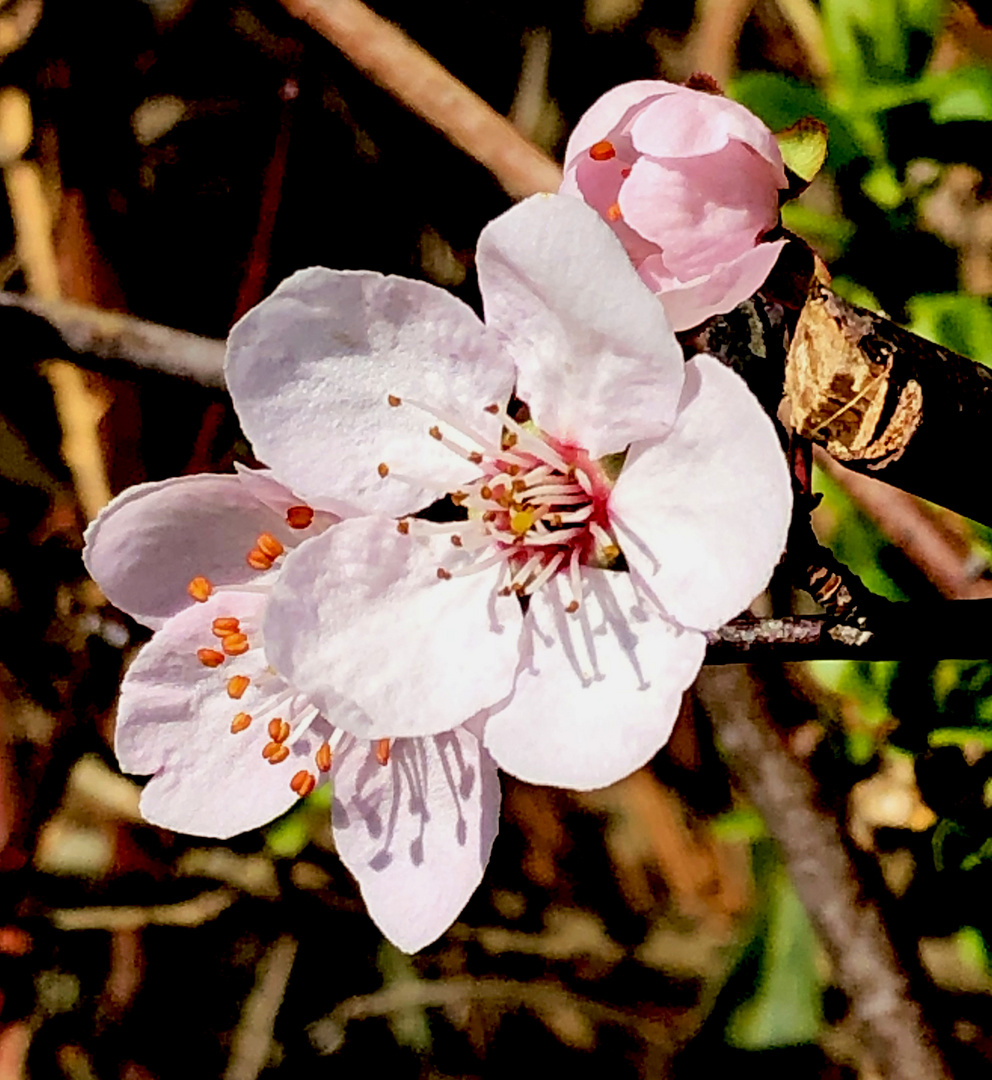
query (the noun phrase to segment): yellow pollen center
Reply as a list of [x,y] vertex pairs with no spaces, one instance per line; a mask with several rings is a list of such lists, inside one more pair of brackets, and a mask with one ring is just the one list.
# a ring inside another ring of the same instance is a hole
[[510,513],[510,527],[513,533],[522,536],[528,532],[534,524],[535,520],[535,513],[530,510],[515,510]]

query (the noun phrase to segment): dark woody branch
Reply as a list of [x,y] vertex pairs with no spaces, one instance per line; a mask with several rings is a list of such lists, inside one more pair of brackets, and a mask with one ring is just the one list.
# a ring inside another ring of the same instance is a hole
[[992,370],[914,335],[881,316],[840,299],[816,277],[795,330],[786,366],[785,386],[793,427],[846,466],[985,523],[992,523],[992,488],[975,476],[988,456],[988,433],[992,428]]
[[880,600],[870,612],[846,619],[828,615],[794,616],[771,619],[737,619],[709,635],[706,664],[747,663],[763,660],[790,661],[823,659],[891,660],[984,659],[992,658],[992,599],[900,603]]

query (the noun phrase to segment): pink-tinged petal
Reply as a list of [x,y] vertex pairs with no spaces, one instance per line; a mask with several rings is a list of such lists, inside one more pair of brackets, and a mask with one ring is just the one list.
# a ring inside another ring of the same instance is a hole
[[[278,695],[287,689],[285,683],[270,674],[261,647],[228,659],[215,669],[204,666],[197,657],[198,648],[219,648],[218,639],[210,633],[214,617],[238,617],[250,640],[257,635],[264,596],[231,592],[221,594],[170,619],[138,654],[123,680],[118,710],[115,747],[122,769],[136,774],[155,773],[141,796],[141,813],[150,823],[190,834],[224,838],[264,824],[290,808],[298,798],[289,786],[292,776],[311,762],[319,740],[312,730],[293,743],[290,758],[274,766],[263,758],[262,749],[271,740],[266,726],[275,715],[290,720],[289,701],[278,702]],[[247,675],[252,682],[239,700],[231,699],[226,688],[232,675]],[[253,717],[248,729],[232,734],[231,723],[241,710]]]
[[511,703],[488,718],[483,738],[499,767],[528,782],[588,790],[611,784],[647,762],[667,740],[677,717],[682,694],[700,669],[705,649],[704,635],[674,626],[636,595],[629,574],[586,569],[583,605],[573,616],[564,610],[571,597],[560,578],[554,578],[532,597],[525,623],[531,651],[521,666]]
[[[515,598],[495,596],[498,568],[457,577],[458,569],[472,564],[472,557],[452,547],[449,535],[415,537],[398,534],[395,523],[375,516],[343,521],[289,557],[272,592],[265,620],[266,649],[271,662],[293,684],[308,696],[332,722],[363,738],[429,735],[452,729],[476,713],[500,701],[510,690],[519,654],[520,610]],[[449,580],[439,580],[437,570],[442,566],[457,574]]]
[[773,133],[754,114],[738,103],[721,96],[679,87],[676,92],[658,98],[639,110],[630,127],[630,134],[637,151],[655,158],[687,158],[711,154],[722,149],[732,140],[752,147],[773,168],[776,186],[785,187],[787,183],[780,151]]
[[[456,416],[486,440],[499,440],[500,422],[483,410],[492,402],[505,403],[514,382],[513,363],[467,305],[435,286],[399,277],[313,268],[295,274],[237,323],[229,337],[226,375],[237,412],[257,454],[302,498],[324,508],[346,513],[355,510],[397,515],[418,510],[477,474],[475,467],[427,435],[438,419],[409,403],[412,399],[440,413]],[[440,427],[471,451],[476,446],[441,423]],[[390,407],[389,396],[408,400],[399,407]],[[378,465],[386,464],[393,474],[381,478]]]
[[517,394],[529,405],[533,419],[543,430],[565,442],[584,447],[593,458],[624,449],[632,441],[660,434],[672,420],[683,378],[682,353],[661,306],[639,280],[620,242],[595,211],[569,196],[538,196],[520,203],[487,226],[479,239],[477,263],[488,325],[500,332],[518,367]]
[[787,467],[774,427],[742,379],[711,356],[697,356],[686,365],[686,384],[677,422],[666,438],[632,447],[610,499],[610,514],[630,568],[641,575],[668,615],[683,625],[703,630],[715,629],[742,611],[765,587],[784,548],[791,512],[791,489]]
[[112,603],[154,629],[192,602],[186,587],[195,576],[204,576],[215,585],[237,584],[257,578],[259,573],[248,566],[246,558],[262,532],[269,532],[288,548],[303,539],[287,526],[283,518],[258,500],[236,475],[201,474],[134,486],[115,498],[85,531],[84,565]]
[[630,112],[644,107],[657,97],[673,93],[681,89],[674,84],[659,80],[637,80],[614,87],[594,102],[577,123],[568,141],[565,156],[566,171],[577,158],[595,144],[610,137],[617,128],[622,128]]
[[496,767],[478,739],[463,728],[432,737],[394,741],[387,766],[382,766],[364,744],[353,740],[335,771],[332,819],[336,847],[345,865],[355,875],[372,919],[390,941],[406,952],[415,952],[437,939],[457,917],[482,878],[498,826],[500,795]]
[[761,288],[770,273],[787,241],[781,240],[756,245],[731,262],[718,266],[711,273],[687,282],[680,282],[672,276],[659,257],[646,259],[638,268],[643,281],[658,294],[675,330],[685,330],[698,325],[713,315],[728,312]]
[[596,210],[621,241],[630,259],[636,264],[646,257],[659,253],[658,246],[640,235],[621,218],[615,216],[621,186],[631,171],[633,163],[618,156],[606,161],[597,162],[587,155],[579,159],[574,168],[576,187],[574,193],[564,181],[561,188],[561,194],[576,194]]
[[736,258],[755,245],[758,236],[775,226],[779,214],[776,188],[767,179],[768,164],[746,148],[736,144],[711,157],[659,162],[644,157],[635,163],[619,194],[619,207],[625,223],[663,250],[666,266],[683,281],[711,271],[713,267]]

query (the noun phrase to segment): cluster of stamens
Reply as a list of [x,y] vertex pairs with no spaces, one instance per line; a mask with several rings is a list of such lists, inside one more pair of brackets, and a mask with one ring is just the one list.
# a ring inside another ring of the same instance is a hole
[[[479,555],[469,564],[450,570],[441,565],[436,574],[443,581],[501,565],[497,588],[499,594],[525,596],[536,592],[558,572],[567,573],[571,599],[565,610],[577,612],[582,600],[581,565],[593,561],[612,563],[621,552],[610,531],[606,507],[609,488],[598,467],[582,452],[554,445],[546,437],[521,425],[495,403],[484,410],[500,419],[504,430],[498,445],[450,417],[415,402],[405,402],[432,415],[477,447],[468,448],[445,434],[437,423],[428,429],[429,436],[480,469],[483,475],[450,494],[451,501],[467,516],[457,521],[437,522],[414,517],[401,518],[396,527],[404,535],[432,535],[447,533],[454,548]],[[396,476],[384,462],[377,467],[380,477]],[[388,404],[395,408],[405,403],[397,395],[388,395]]]
[[[270,713],[278,709],[286,715],[273,715],[266,726],[269,740],[262,748],[262,757],[272,765],[282,764],[290,757],[292,745],[305,734],[320,713],[307,703],[298,708],[299,695],[289,689],[266,696],[262,685],[263,696],[252,708],[256,716]],[[210,630],[218,645],[196,649],[197,660],[206,668],[217,668],[230,658],[242,657],[252,649],[261,647],[260,635],[247,629],[237,617],[221,616],[213,619]],[[330,773],[333,764],[334,747],[345,734],[337,730],[330,740],[324,740],[314,754],[315,772],[305,768],[295,772],[290,781],[290,788],[302,799],[315,789],[319,775]],[[285,552],[284,545],[269,532],[262,532],[245,558],[251,569],[268,571]],[[205,576],[198,575],[189,582],[186,592],[197,602],[205,602],[215,593],[227,591],[245,591],[246,585],[216,586]],[[310,506],[299,505],[288,508],[285,517],[290,528],[304,530],[313,523],[315,512]],[[226,680],[226,694],[233,701],[240,701],[252,685],[252,678],[237,672]],[[236,711],[230,725],[230,734],[238,735],[248,730],[253,722],[253,715],[247,711]],[[377,761],[384,766],[388,764],[392,739],[379,739],[374,742],[373,748]],[[277,676],[269,669],[261,678],[260,683]]]

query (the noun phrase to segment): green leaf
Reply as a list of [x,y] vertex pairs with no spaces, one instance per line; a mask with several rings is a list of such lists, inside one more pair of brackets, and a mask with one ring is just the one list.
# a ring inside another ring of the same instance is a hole
[[856,228],[852,222],[838,214],[825,214],[802,202],[790,202],[782,207],[782,220],[785,227],[812,245],[828,263],[833,261],[842,255],[855,234]]
[[825,123],[817,118],[808,116],[802,118],[791,126],[775,134],[786,167],[808,184],[813,179],[823,166],[826,159],[828,147],[828,131]]
[[820,0],[825,41],[835,76],[852,91],[860,85],[907,81],[918,77],[927,62],[943,13],[945,0]]
[[984,67],[963,67],[931,76],[926,83],[927,97],[930,102],[931,119],[938,124],[957,121],[979,121],[992,120],[992,71]]
[[779,867],[774,871],[768,884],[767,905],[767,925],[756,993],[732,1014],[727,1029],[727,1042],[736,1047],[750,1051],[815,1042],[822,1026],[822,988],[817,966],[818,942],[805,911],[783,869]]
[[894,210],[904,201],[905,193],[894,168],[890,163],[885,162],[876,166],[863,178],[861,186],[864,193],[878,206],[884,210]]
[[774,132],[789,129],[801,121],[813,119],[821,122],[827,130],[828,136],[826,163],[828,168],[836,170],[863,156],[865,152],[858,142],[845,119],[831,105],[818,89],[783,75],[764,72],[750,72],[731,82],[727,94],[757,114]]
[[964,293],[956,292],[939,294],[921,294],[910,298],[907,306],[910,316],[910,329],[921,336],[992,367],[992,308],[986,299]]

